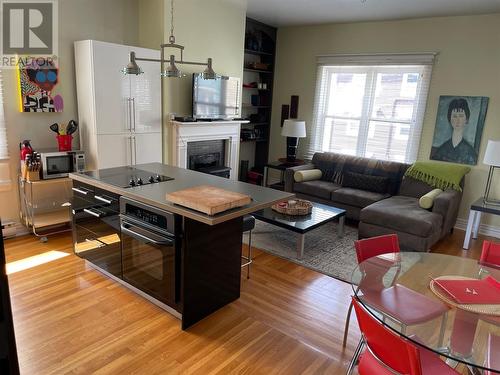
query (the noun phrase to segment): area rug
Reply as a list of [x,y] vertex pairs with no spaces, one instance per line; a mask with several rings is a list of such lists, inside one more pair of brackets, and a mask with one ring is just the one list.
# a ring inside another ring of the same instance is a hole
[[[357,240],[358,233],[357,229],[346,225],[344,231],[344,236],[340,238],[337,235],[337,223],[333,222],[324,225],[307,233],[305,238],[304,255],[302,259],[297,259],[296,244],[298,235],[296,233],[256,220],[256,226],[252,233],[252,247],[260,249],[264,251],[301,265],[305,267],[341,280],[343,281],[350,282],[352,273],[357,265],[357,261],[354,246],[354,241]],[[248,235],[244,235],[244,242],[248,244]]]

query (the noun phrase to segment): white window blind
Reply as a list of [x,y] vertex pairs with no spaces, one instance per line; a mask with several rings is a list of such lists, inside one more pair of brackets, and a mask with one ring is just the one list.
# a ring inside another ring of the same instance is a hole
[[432,69],[434,54],[352,55],[318,56],[317,82],[313,121],[307,155],[310,159],[316,151],[326,151],[373,158],[411,163],[416,160],[419,147],[423,120]]

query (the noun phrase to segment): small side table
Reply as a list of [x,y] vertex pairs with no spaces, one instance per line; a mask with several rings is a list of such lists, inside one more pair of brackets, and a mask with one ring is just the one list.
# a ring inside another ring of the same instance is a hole
[[500,205],[485,204],[482,197],[471,204],[471,205],[463,248],[467,250],[470,248],[470,244],[471,236],[473,239],[477,239],[481,218],[483,213],[486,213],[500,216]]
[[298,160],[294,163],[287,163],[280,159],[279,161],[270,162],[264,166],[263,181],[263,186],[266,187],[268,186],[268,175],[269,169],[274,169],[280,171],[280,181],[278,184],[274,184],[272,187],[280,190],[284,190],[284,178],[286,169],[292,167],[302,165],[305,163],[303,160]]

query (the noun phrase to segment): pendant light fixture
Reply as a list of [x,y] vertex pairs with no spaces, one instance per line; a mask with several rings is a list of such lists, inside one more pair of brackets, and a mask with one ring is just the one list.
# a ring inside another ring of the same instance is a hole
[[[209,80],[222,78],[214,72],[212,65],[212,58],[208,58],[206,62],[184,61],[183,56],[184,46],[176,43],[176,39],[174,35],[174,0],[171,0],[171,24],[169,42],[160,46],[161,54],[161,59],[154,59],[137,57],[134,51],[130,52],[129,61],[128,65],[121,70],[125,74],[133,74],[137,75],[143,73],[142,69],[138,66],[137,61],[161,62],[161,76],[168,78],[180,78],[185,76],[176,65],[191,65],[206,66],[202,74],[203,78]],[[176,60],[175,54],[171,54],[167,61],[165,58],[165,48],[173,48],[179,50],[180,54],[180,60]]]

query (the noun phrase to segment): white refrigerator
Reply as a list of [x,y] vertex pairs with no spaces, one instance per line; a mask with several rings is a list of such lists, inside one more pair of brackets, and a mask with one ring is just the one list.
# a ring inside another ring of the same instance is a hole
[[124,75],[121,70],[128,64],[130,51],[135,51],[138,57],[160,59],[160,51],[91,40],[75,41],[75,61],[81,149],[86,152],[86,165],[88,170],[92,170],[162,161],[160,64],[153,62],[138,62],[145,73],[138,75]]

